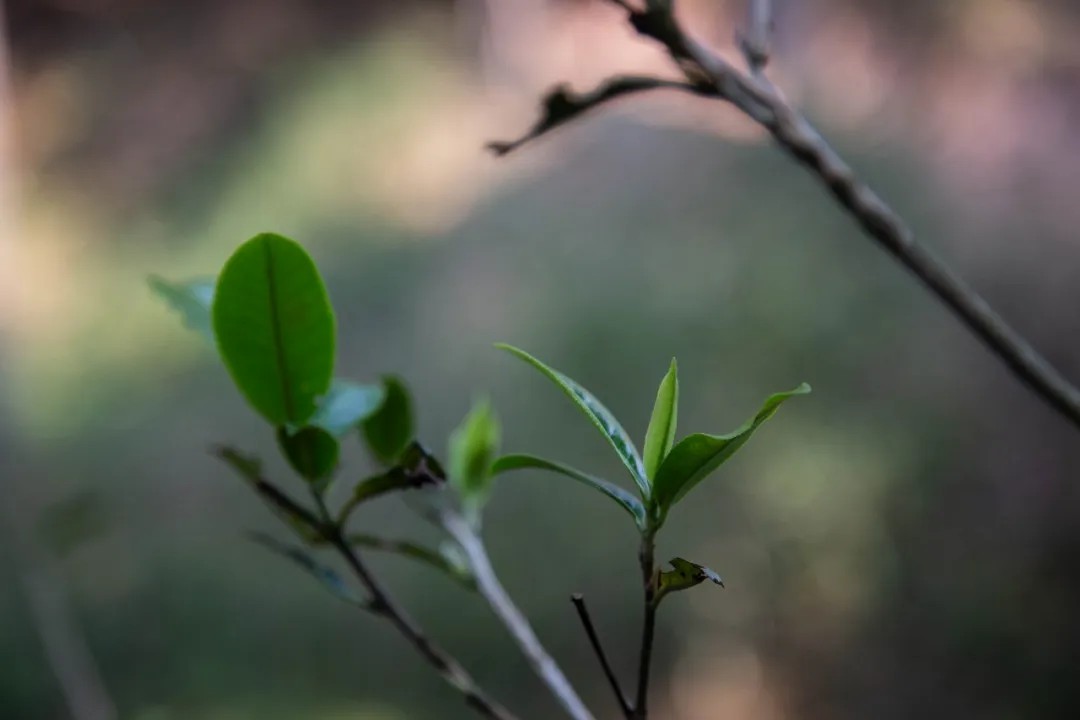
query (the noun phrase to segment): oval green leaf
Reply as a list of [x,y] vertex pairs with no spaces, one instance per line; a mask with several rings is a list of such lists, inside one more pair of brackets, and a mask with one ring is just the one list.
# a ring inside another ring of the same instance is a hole
[[313,261],[300,245],[279,235],[261,234],[242,245],[226,263],[219,278],[212,309],[214,331],[220,353],[235,383],[251,405],[273,425],[302,426],[315,413],[318,398],[327,392],[331,380],[335,341],[334,317],[326,290]]
[[659,386],[651,418],[647,429],[643,451],[643,461],[647,478],[651,480],[655,478],[658,469],[674,443],[677,421],[679,388],[676,361],[673,357],[668,371]]
[[392,465],[397,462],[415,436],[413,406],[410,392],[402,379],[395,376],[387,376],[382,379],[383,388],[382,401],[378,408],[364,420],[361,428],[368,447],[377,460],[384,465]]
[[550,471],[578,481],[602,493],[616,502],[633,517],[639,529],[645,530],[646,524],[646,510],[640,500],[631,493],[614,484],[578,470],[572,467],[531,455],[517,454],[500,457],[492,466],[492,475],[524,469],[534,469]]
[[385,393],[381,386],[367,385],[339,379],[334,379],[327,394],[319,399],[317,411],[310,420],[310,424],[324,429],[336,438],[340,438],[374,413],[383,402]]
[[496,347],[507,351],[530,364],[557,385],[575,404],[610,443],[636,483],[643,498],[649,499],[651,492],[643,461],[629,436],[611,412],[594,396],[570,378],[555,370],[521,349],[500,342]]
[[215,291],[215,279],[205,278],[182,282],[171,282],[153,274],[147,280],[152,291],[160,297],[176,311],[180,314],[186,326],[201,335],[211,343],[215,342],[211,318],[211,307]]
[[810,386],[804,383],[793,390],[772,395],[766,400],[761,409],[754,417],[734,432],[720,436],[693,434],[676,444],[659,468],[654,481],[655,498],[662,517],[697,484],[730,458],[735,452],[745,444],[756,430],[776,412],[780,405],[790,397],[810,393]]
[[327,431],[317,427],[305,427],[294,433],[290,433],[285,427],[278,429],[277,438],[283,454],[293,469],[303,478],[316,486],[316,489],[322,490],[338,465],[339,445],[336,439]]

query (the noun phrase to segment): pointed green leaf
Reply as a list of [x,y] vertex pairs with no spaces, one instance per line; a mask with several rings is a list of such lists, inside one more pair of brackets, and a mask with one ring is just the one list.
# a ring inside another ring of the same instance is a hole
[[318,408],[308,423],[323,429],[335,437],[340,438],[374,413],[384,400],[384,389],[378,386],[362,384],[340,379],[334,379],[328,392],[318,402]]
[[643,498],[648,499],[651,493],[643,462],[631,439],[611,412],[590,393],[570,378],[548,366],[524,351],[509,345],[499,343],[495,346],[507,351],[530,364],[557,385],[579,408],[610,443],[630,473],[641,493]]
[[810,386],[804,383],[795,389],[770,396],[756,416],[735,431],[726,435],[718,436],[703,434],[692,434],[675,445],[661,465],[654,480],[655,498],[662,516],[697,484],[726,461],[744,444],[760,426],[774,414],[782,403],[790,397],[810,393]]
[[185,325],[201,335],[213,345],[214,335],[211,319],[211,309],[215,288],[215,281],[212,277],[174,283],[152,274],[148,279],[148,284],[153,291],[181,315]]
[[317,427],[305,427],[294,433],[285,428],[279,428],[277,434],[279,447],[292,468],[303,478],[314,485],[318,491],[324,490],[337,466],[339,454],[339,443],[329,432]]
[[676,361],[673,357],[669,370],[659,386],[643,449],[643,460],[647,478],[653,480],[659,467],[674,443],[677,421],[679,388]]
[[489,495],[492,477],[491,466],[498,450],[501,432],[498,421],[489,403],[481,400],[474,407],[450,437],[448,457],[449,479],[460,495],[467,511],[472,514],[474,520]]
[[214,331],[220,353],[234,381],[249,403],[274,426],[302,426],[315,412],[318,398],[328,391],[332,374],[335,339],[335,321],[326,290],[313,261],[299,244],[280,235],[262,234],[243,244],[225,264],[218,282],[212,309]]
[[402,379],[392,376],[383,377],[383,399],[377,410],[365,419],[362,426],[363,434],[369,448],[377,460],[386,465],[393,465],[414,436],[413,406],[410,394]]
[[526,469],[535,469],[551,471],[578,481],[602,493],[615,501],[633,517],[639,528],[644,529],[646,525],[646,510],[640,500],[631,493],[607,481],[585,473],[572,467],[534,456],[518,454],[499,457],[492,466],[492,474],[496,475],[512,471]]
[[724,583],[719,574],[707,567],[677,557],[672,559],[670,563],[674,569],[670,571],[661,571],[659,579],[659,584],[655,601],[657,605],[667,594],[688,589],[696,586],[707,580],[721,587],[725,587]]

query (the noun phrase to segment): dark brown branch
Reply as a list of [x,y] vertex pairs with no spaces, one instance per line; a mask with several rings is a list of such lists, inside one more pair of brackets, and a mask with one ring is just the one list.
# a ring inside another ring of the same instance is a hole
[[570,597],[576,609],[588,639],[601,666],[603,672],[615,696],[624,718],[630,719],[633,715],[633,711],[610,664],[604,651],[597,632],[593,624],[582,594],[574,594]]
[[[972,288],[931,251],[916,242],[913,231],[877,193],[867,185],[801,114],[791,107],[776,88],[759,72],[743,73],[718,54],[685,33],[667,2],[649,2],[644,10],[637,10],[622,0],[608,0],[627,11],[630,23],[638,33],[662,43],[683,72],[694,92],[724,99],[765,128],[783,150],[812,173],[859,225],[867,235],[918,278],[1031,391],[1076,426],[1080,428],[1080,389],[1070,382]],[[517,143],[499,146],[505,153],[538,134],[534,131]],[[700,89],[707,82],[711,93]],[[586,105],[593,108],[603,100]]]
[[639,557],[644,593],[644,613],[640,648],[636,698],[634,705],[632,719],[637,720],[645,720],[648,716],[648,699],[650,684],[650,671],[654,639],[657,608],[656,595],[657,584],[655,564],[655,530],[650,530],[642,535]]
[[700,95],[716,95],[711,86],[642,76],[622,76],[610,79],[594,90],[580,94],[574,93],[564,85],[560,85],[551,90],[543,99],[541,116],[534,126],[523,136],[513,141],[497,141],[488,143],[487,147],[498,156],[506,155],[528,142],[572,120],[591,109],[625,95],[656,89],[676,89]]

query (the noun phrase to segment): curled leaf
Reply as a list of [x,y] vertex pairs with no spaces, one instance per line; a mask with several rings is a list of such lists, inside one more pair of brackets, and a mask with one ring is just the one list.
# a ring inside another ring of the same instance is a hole
[[677,557],[670,560],[673,570],[660,572],[659,583],[655,600],[657,605],[663,597],[670,593],[685,590],[698,585],[707,580],[721,587],[725,587],[723,580],[716,572],[707,567]]

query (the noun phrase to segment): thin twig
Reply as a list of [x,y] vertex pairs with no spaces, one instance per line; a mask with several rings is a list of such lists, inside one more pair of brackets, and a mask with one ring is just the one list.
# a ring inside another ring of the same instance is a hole
[[654,640],[657,608],[656,594],[657,586],[655,562],[655,530],[649,530],[642,534],[639,556],[644,592],[644,613],[639,660],[637,691],[632,717],[636,720],[645,720],[648,716],[648,699],[650,684],[650,671]]
[[650,2],[643,11],[635,9],[622,0],[608,0],[627,11],[630,23],[639,34],[661,42],[695,88],[708,81],[716,97],[727,100],[770,133],[779,146],[820,180],[836,200],[873,240],[917,277],[939,299],[991,350],[1023,384],[1073,424],[1080,428],[1080,389],[1070,382],[973,289],[932,252],[915,242],[914,233],[891,207],[865,183],[802,115],[796,111],[761,73],[743,73],[718,54],[684,32],[669,3]]
[[478,590],[513,637],[537,673],[569,716],[575,720],[594,720],[592,715],[586,707],[557,664],[540,642],[528,621],[517,607],[499,581],[480,537],[462,516],[447,510],[442,516],[443,525],[452,538],[460,545],[474,574]]
[[623,716],[629,720],[633,716],[633,711],[610,664],[604,651],[597,632],[593,624],[583,596],[579,594],[571,595],[571,600],[575,607],[589,641],[600,664],[604,674],[615,696]]
[[591,109],[624,95],[658,89],[674,89],[701,95],[716,95],[711,86],[643,76],[619,76],[608,80],[593,90],[579,94],[571,92],[565,85],[555,86],[543,99],[543,114],[526,134],[516,140],[491,142],[486,146],[499,157],[508,154],[524,144],[574,119]]
[[489,697],[455,659],[433,643],[386,591],[342,536],[338,534],[332,542],[357,577],[370,594],[375,610],[388,619],[394,626],[440,674],[448,683],[464,695],[467,704],[483,716],[499,720],[516,720],[516,716]]
[[249,462],[241,467],[236,463],[237,455],[228,456],[229,450],[219,450],[218,455],[229,460],[234,468],[240,469],[259,494],[286,517],[296,518],[310,526],[311,530],[339,553],[369,595],[369,602],[364,605],[364,609],[386,618],[439,674],[448,683],[464,696],[467,704],[483,716],[495,720],[518,720],[516,716],[487,695],[456,659],[443,650],[430,639],[381,584],[350,544],[340,525],[330,520],[330,515],[322,499],[316,495],[315,500],[318,507],[318,516],[298,504],[257,472],[257,465]]

